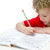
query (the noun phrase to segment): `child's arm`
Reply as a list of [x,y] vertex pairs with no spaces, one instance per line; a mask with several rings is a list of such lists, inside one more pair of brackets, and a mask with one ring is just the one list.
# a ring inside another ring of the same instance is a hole
[[50,34],[50,27],[43,27],[45,28],[37,27],[26,27],[24,24],[24,22],[20,22],[16,24],[16,29],[28,35],[32,35],[34,33],[44,33],[47,34],[45,33]]
[[46,27],[42,28],[38,27],[35,27],[37,33],[41,33],[50,34],[50,27]]
[[24,22],[20,22],[16,24],[16,29],[26,34],[31,35],[34,33],[34,28],[30,27],[26,27],[24,24]]

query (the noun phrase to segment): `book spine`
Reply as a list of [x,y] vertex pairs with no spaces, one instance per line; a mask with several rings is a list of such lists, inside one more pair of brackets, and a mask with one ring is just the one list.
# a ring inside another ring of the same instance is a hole
[[2,41],[2,43],[0,40],[0,46],[4,46],[11,47],[11,43],[9,42]]

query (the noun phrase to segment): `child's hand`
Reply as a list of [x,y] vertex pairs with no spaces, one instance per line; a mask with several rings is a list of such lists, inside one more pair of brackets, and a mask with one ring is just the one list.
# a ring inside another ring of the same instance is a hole
[[35,29],[32,27],[25,27],[24,32],[25,34],[29,35],[33,35],[34,32],[35,34]]

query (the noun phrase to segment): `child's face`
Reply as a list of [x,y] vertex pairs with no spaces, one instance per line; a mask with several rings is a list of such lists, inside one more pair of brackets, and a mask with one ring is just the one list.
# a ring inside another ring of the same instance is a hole
[[39,13],[40,19],[40,20],[44,22],[44,24],[47,24],[45,25],[50,26],[50,8],[42,8],[44,9],[40,9],[38,13]]

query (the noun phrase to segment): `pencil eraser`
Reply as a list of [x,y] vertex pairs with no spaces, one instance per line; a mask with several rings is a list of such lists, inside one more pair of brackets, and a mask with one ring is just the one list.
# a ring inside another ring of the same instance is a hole
[[23,12],[24,12],[23,8],[22,11]]

